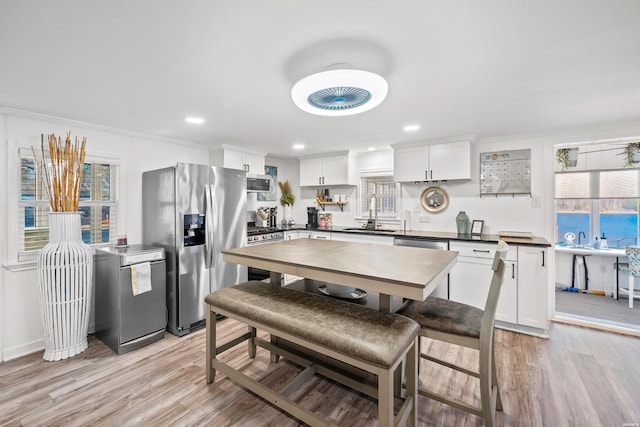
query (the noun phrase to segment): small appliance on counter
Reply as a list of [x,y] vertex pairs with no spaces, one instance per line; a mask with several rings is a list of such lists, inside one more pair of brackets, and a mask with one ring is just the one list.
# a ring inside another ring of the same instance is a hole
[[309,228],[318,228],[319,226],[318,213],[318,209],[315,207],[308,207],[307,210],[307,216],[308,218],[306,227]]
[[261,208],[263,207],[256,209],[256,215],[255,226],[258,227],[269,227],[270,225],[270,212],[269,208]]
[[139,348],[163,338],[167,323],[166,288],[166,275],[165,252],[163,248],[138,245],[130,245],[126,247],[113,246],[97,249],[94,257],[95,275],[95,296],[96,304],[95,311],[96,337],[118,354],[122,354]]

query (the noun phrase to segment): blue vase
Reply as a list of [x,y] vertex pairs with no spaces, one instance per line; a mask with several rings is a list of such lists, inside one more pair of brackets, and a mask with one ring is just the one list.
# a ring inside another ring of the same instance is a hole
[[457,231],[458,233],[463,235],[468,234],[469,220],[469,218],[465,211],[460,211],[456,218]]

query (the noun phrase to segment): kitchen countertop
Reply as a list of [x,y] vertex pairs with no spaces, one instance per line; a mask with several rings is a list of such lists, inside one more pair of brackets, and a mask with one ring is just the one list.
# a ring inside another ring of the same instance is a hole
[[353,229],[357,227],[337,226],[310,228],[306,228],[305,224],[299,225],[297,224],[289,227],[280,227],[279,229],[283,231],[305,231],[336,232],[356,234],[378,235],[421,240],[451,240],[486,243],[496,243],[501,239],[508,243],[527,246],[538,246],[549,247],[553,246],[545,239],[540,237],[527,238],[501,237],[497,235],[484,235],[480,236],[462,235],[452,232],[425,231],[409,230],[405,231],[401,230],[379,230]]
[[555,251],[560,252],[564,252],[579,255],[611,256],[616,257],[626,257],[626,253],[624,248],[601,248],[597,249],[590,247],[577,247],[573,246],[561,245],[555,244]]

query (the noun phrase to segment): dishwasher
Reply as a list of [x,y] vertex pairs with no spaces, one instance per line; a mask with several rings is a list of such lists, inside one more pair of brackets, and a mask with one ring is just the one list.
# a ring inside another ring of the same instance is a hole
[[[111,246],[97,249],[94,258],[95,284],[95,311],[96,337],[118,354],[123,354],[164,338],[164,333],[167,323],[165,250],[161,248],[139,245],[131,245],[124,247]],[[133,276],[138,278],[138,283],[134,283]]]
[[[400,237],[394,237],[394,246],[402,246],[443,250],[449,250],[449,244],[448,240],[431,240],[418,238]],[[433,296],[445,299],[449,299],[449,276],[448,274],[431,294]]]

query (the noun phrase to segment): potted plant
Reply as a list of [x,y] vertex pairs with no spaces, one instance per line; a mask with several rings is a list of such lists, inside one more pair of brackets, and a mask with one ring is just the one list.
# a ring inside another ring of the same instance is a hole
[[282,225],[288,225],[292,225],[294,222],[292,218],[292,207],[295,201],[295,196],[293,195],[291,187],[288,180],[284,182],[278,181],[278,185],[280,189],[281,193],[280,202],[284,209]]
[[574,167],[577,165],[578,147],[572,148],[563,148],[557,149],[556,154],[556,161],[561,167],[563,171],[570,167]]
[[49,224],[49,243],[40,250],[37,263],[39,296],[45,344],[44,360],[61,360],[83,352],[88,346],[87,338],[92,294],[92,274],[93,270],[92,249],[82,241],[81,224],[81,213],[79,209],[79,201],[84,165],[86,138],[80,143],[76,140],[72,145],[69,131],[64,142],[53,134],[48,136],[48,151],[45,147],[44,134],[42,138],[40,159],[32,147],[37,172],[41,179],[50,203]]
[[635,142],[630,142],[624,147],[622,155],[624,156],[625,162],[625,167],[632,167],[640,162],[640,141]]

